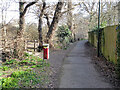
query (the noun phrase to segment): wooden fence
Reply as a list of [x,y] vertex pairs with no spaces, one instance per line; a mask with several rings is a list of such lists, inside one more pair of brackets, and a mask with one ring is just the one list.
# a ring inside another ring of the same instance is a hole
[[[36,51],[39,44],[37,40],[33,40],[35,41],[25,41],[24,45],[25,43],[25,50],[28,51],[33,52],[34,51],[35,52]],[[9,40],[8,42],[7,40],[5,47],[6,45],[5,50],[5,51],[10,52],[14,50],[14,40]],[[2,49],[2,45],[0,45],[0,49],[2,52],[3,47]],[[5,42],[1,40],[1,44],[3,42]]]
[[34,51],[34,53],[37,49],[39,44],[37,40],[33,40],[35,41],[26,41],[25,46],[26,51],[31,51],[29,52]]

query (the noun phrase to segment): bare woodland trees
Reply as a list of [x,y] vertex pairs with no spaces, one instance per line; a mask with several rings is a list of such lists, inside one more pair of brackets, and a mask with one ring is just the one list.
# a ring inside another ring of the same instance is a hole
[[[37,0],[33,2],[31,2],[29,3],[25,6],[25,2],[22,2],[22,0],[19,1],[19,13],[20,13],[20,17],[19,17],[19,30],[17,31],[17,37],[16,37],[17,39],[16,39],[17,41],[15,42],[15,47],[14,47],[15,49],[14,49],[14,55],[18,57],[22,57],[23,56],[23,53],[25,51],[25,45],[24,45],[24,36],[23,36],[24,35],[24,30],[25,30],[25,14],[26,14],[27,10],[30,6],[34,5],[37,2]],[[24,7],[25,6],[25,7]]]
[[39,16],[39,21],[38,28],[39,38],[39,42],[38,51],[40,52],[42,49],[43,42],[42,33],[42,27],[43,23],[42,19],[45,11],[46,3],[47,2],[43,1],[43,6],[41,12]]
[[68,10],[72,8],[72,0],[68,0],[68,6],[67,10],[68,8],[67,16],[68,14],[67,19],[67,24],[69,29],[71,30],[72,34],[72,40],[74,38],[73,27],[73,19],[72,10]]
[[7,18],[6,14],[7,16],[7,11],[10,6],[10,2],[5,2],[2,0],[2,3],[0,9],[1,9],[2,21],[2,28],[1,26],[2,30],[2,33],[1,31],[2,35],[2,42],[3,40],[2,45],[3,51],[5,54],[6,46],[6,34],[7,32],[6,27],[7,23],[6,22],[6,16]]
[[[73,19],[74,14],[72,12],[74,6],[80,5],[81,7],[84,11],[86,13],[90,16],[88,17],[82,17],[81,19],[81,23],[84,19],[87,24],[89,23],[89,29],[91,29],[95,26],[97,25],[97,19],[98,11],[97,6],[98,8],[98,3],[96,2],[84,2],[74,5],[76,4],[72,3],[72,0],[69,0],[67,4],[67,11],[66,9],[66,5],[65,8],[64,6],[64,2],[61,0],[58,1],[57,4],[47,4],[45,0],[43,0],[39,1],[43,3],[36,3],[40,0],[36,0],[28,3],[27,2],[23,2],[23,0],[19,0],[19,30],[15,30],[17,31],[16,41],[15,39],[14,48],[14,55],[18,57],[22,57],[23,55],[24,50],[25,52],[25,47],[24,43],[25,39],[24,40],[25,24],[25,15],[28,10],[28,8],[35,4],[36,4],[35,7],[39,8],[38,11],[40,11],[35,14],[37,14],[38,24],[38,29],[36,33],[38,32],[39,36],[38,41],[39,39],[39,50],[37,51],[41,51],[44,40],[43,42],[43,38],[43,26],[44,28],[47,23],[47,27],[48,25],[46,32],[48,33],[44,34],[45,36],[46,34],[45,40],[46,38],[45,43],[49,43],[52,47],[52,41],[55,29],[56,31],[60,20],[61,19],[63,14],[65,14],[67,15],[63,17],[67,19],[62,22],[68,21],[64,24],[67,24],[72,33],[73,38],[74,36]],[[116,20],[113,18],[117,18],[116,17],[113,11],[114,8],[113,4],[109,3],[101,3],[101,24],[107,20],[109,23],[112,19],[115,23]],[[48,22],[45,22],[45,18],[46,20]],[[80,19],[79,17],[78,15],[78,19]],[[87,20],[89,17],[89,21]],[[64,8],[64,9],[63,10],[63,6]],[[81,24],[80,22],[79,24]],[[88,29],[87,27],[86,29]],[[3,11],[2,12],[3,14]],[[81,18],[81,15],[80,16]],[[5,29],[4,30],[5,32]]]
[[61,11],[64,3],[60,1],[57,3],[57,4],[54,15],[52,22],[50,25],[48,32],[46,36],[46,43],[48,43],[52,45],[51,40],[53,32],[57,27],[61,14]]
[[[116,21],[117,17],[117,13],[114,7],[116,5],[115,2],[103,2],[103,0],[101,2],[101,18],[100,19],[101,25],[106,22],[107,22],[108,25],[110,25],[110,23],[112,24],[116,24],[115,23],[117,20]],[[89,19],[89,29],[91,30],[95,27],[97,26],[98,14],[98,10],[97,6],[98,8],[98,3],[96,2],[83,2],[82,5],[83,5],[82,8],[88,13],[90,18]]]
[[67,12],[68,16],[67,18],[68,18],[67,24],[70,30],[72,31],[72,20],[73,22],[72,11],[70,10],[69,9],[73,8],[72,7],[72,1],[70,0],[68,0],[68,9],[69,11]]

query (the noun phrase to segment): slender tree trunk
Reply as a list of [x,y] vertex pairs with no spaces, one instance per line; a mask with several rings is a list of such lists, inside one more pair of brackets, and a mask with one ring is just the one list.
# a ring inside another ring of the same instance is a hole
[[17,38],[15,44],[14,56],[19,57],[19,58],[23,56],[23,53],[25,49],[24,46],[24,39],[23,34],[24,36],[25,22],[25,17],[23,13],[24,9],[24,2],[19,2],[19,14],[20,12],[19,21],[19,30],[17,32]]
[[14,56],[18,58],[22,58],[24,54],[25,48],[24,37],[25,23],[25,15],[27,11],[28,8],[36,3],[38,0],[36,0],[32,2],[31,2],[24,7],[25,2],[22,1],[24,0],[20,0],[19,3],[19,15],[20,13],[19,20],[19,30],[17,31],[17,35],[16,40],[14,44],[15,44],[14,47]]
[[71,34],[72,37],[71,40],[73,42],[75,37],[74,37],[73,24],[73,18],[72,11],[70,10],[69,9],[73,8],[72,7],[72,0],[68,0],[68,10],[69,10],[67,13],[68,14],[67,18],[68,16],[67,21],[68,28],[71,30],[72,33]]
[[61,11],[63,6],[63,2],[59,1],[56,7],[54,15],[53,20],[49,28],[48,32],[46,36],[46,43],[49,43],[51,47],[52,44],[51,41],[53,34],[53,33],[56,29],[59,21],[59,19],[61,15]]
[[40,14],[39,19],[38,29],[39,37],[39,44],[38,51],[39,53],[42,49],[43,44],[42,31],[42,19],[44,14],[45,6],[46,8],[46,4],[47,3],[43,2],[43,7]]
[[68,19],[67,24],[69,29],[72,31],[72,20],[73,22],[72,11],[70,10],[69,9],[73,8],[72,7],[72,1],[70,0],[68,0],[68,9],[69,10],[68,13]]

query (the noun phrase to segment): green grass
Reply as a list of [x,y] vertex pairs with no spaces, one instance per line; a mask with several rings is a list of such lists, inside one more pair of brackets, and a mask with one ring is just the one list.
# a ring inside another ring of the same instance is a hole
[[43,82],[42,78],[44,78],[47,76],[43,75],[41,77],[40,73],[41,74],[40,72],[44,72],[44,70],[45,72],[44,67],[49,67],[50,65],[50,64],[44,61],[42,61],[44,60],[40,58],[33,55],[30,55],[27,53],[26,52],[23,60],[13,59],[8,60],[5,62],[1,64],[4,66],[0,67],[0,70],[4,71],[2,72],[4,73],[0,73],[0,75],[1,75],[5,76],[0,78],[1,80],[2,87],[3,89],[6,88],[22,88],[26,87],[30,88],[31,87],[35,87],[35,85],[39,84],[43,84]]
[[12,77],[7,77],[9,78],[3,78],[2,81],[2,86],[3,90],[5,88],[18,88],[19,84],[18,86],[18,80]]
[[2,80],[2,86],[3,90],[5,88],[16,88],[29,87],[33,86],[37,84],[41,83],[41,76],[37,75],[37,73],[32,70],[29,69],[25,71],[17,71],[12,73],[11,76],[12,77],[4,78]]
[[10,60],[7,60],[4,64],[4,65],[8,65],[18,62],[14,59]]

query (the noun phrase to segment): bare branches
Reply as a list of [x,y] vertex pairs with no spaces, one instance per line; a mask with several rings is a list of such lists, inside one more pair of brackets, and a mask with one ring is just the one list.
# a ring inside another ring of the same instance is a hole
[[25,14],[28,8],[36,3],[37,3],[38,0],[37,0],[33,2],[31,2],[28,4],[26,6],[23,12],[23,16]]
[[85,8],[85,9],[89,14],[89,10],[87,6],[84,2],[82,2]]
[[48,14],[44,14],[47,21],[48,29],[50,27],[50,23],[49,19]]
[[53,31],[55,31],[56,28],[58,24],[61,13],[62,8],[64,3],[62,2],[58,2],[56,7],[53,19],[48,31],[47,35],[46,36],[46,40],[47,38],[46,43],[50,43],[51,45],[50,41],[52,37]]
[[95,2],[92,3],[91,11],[93,11],[95,4]]
[[46,2],[43,2],[43,5],[40,16],[41,18],[44,14],[44,10],[46,9]]
[[71,8],[67,10],[62,12],[61,15],[62,15],[74,9],[75,8]]

